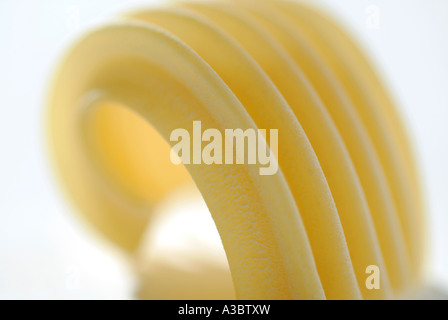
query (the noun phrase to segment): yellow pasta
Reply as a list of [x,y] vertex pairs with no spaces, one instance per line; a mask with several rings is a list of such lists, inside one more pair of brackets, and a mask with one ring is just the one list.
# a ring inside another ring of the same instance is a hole
[[[238,299],[391,299],[420,284],[424,246],[423,215],[416,172],[408,142],[390,99],[367,61],[346,34],[330,19],[314,9],[295,2],[257,1],[183,2],[159,8],[126,13],[118,20],[91,31],[74,44],[60,64],[53,81],[49,98],[49,133],[54,161],[62,183],[74,204],[88,221],[118,246],[131,253],[137,249],[157,203],[178,187],[195,183],[207,204],[222,240]],[[179,166],[171,163],[169,144],[174,147],[173,132],[182,127],[194,136],[197,122],[205,130],[223,132],[240,129],[244,132],[278,130],[278,152],[268,135],[258,135],[258,147],[268,144],[278,160],[278,171],[264,176],[262,163],[227,164],[196,161]],[[371,266],[382,276],[374,289],[367,284]]]

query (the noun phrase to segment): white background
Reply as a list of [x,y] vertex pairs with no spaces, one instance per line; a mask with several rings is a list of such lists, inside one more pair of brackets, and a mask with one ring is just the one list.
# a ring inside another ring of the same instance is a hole
[[[0,5],[0,231],[0,298],[132,298],[135,280],[122,254],[80,222],[65,202],[54,182],[46,154],[44,135],[44,98],[50,72],[61,53],[73,39],[89,26],[125,9],[135,8],[162,1],[122,0],[1,0]],[[431,243],[431,282],[448,287],[448,150],[448,1],[442,0],[327,0],[318,2],[342,21],[366,48],[377,66],[381,70],[399,105],[410,130],[421,167],[429,212]],[[366,10],[371,4],[379,9],[380,19],[379,29],[369,29],[366,24],[369,14]]]

